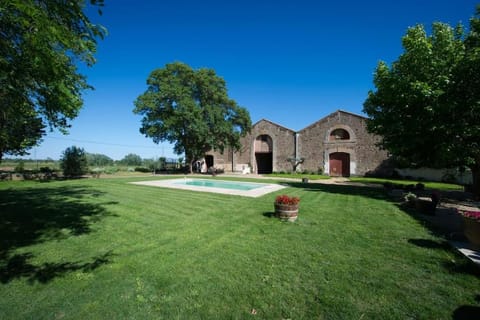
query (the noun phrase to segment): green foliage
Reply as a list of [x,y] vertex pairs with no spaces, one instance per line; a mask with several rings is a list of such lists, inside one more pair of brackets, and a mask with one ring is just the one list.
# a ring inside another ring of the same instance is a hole
[[91,166],[98,166],[102,167],[106,166],[113,165],[114,162],[115,161],[106,155],[102,154],[96,154],[88,153],[86,154],[88,165]]
[[[69,1],[43,0],[39,1],[27,0],[25,1],[0,1],[0,103],[2,110],[0,117],[0,161],[4,154],[20,155],[25,154],[26,150],[37,144],[44,133],[47,126],[65,132],[69,126],[68,121],[76,117],[82,105],[81,91],[90,88],[85,77],[76,70],[80,61],[90,66],[95,62],[96,39],[105,35],[106,31],[101,26],[93,25],[83,12],[85,1]],[[91,4],[102,6],[104,1],[90,0]]]
[[143,166],[149,168],[150,172],[151,172],[155,170],[166,170],[166,159],[165,157],[161,157],[156,160],[154,159],[143,159]]
[[222,152],[227,147],[238,149],[240,145],[240,137],[245,135],[251,128],[251,120],[247,110],[228,97],[225,81],[216,75],[212,69],[204,69],[194,70],[186,64],[175,62],[153,71],[147,80],[148,88],[146,92],[139,96],[135,102],[134,113],[143,115],[140,132],[146,136],[152,138],[155,143],[166,141],[174,144],[174,151],[178,154],[185,154],[187,163],[191,165],[192,161],[201,157],[209,150],[218,150]]
[[141,166],[142,164],[142,158],[138,155],[131,153],[129,154],[127,154],[124,158],[119,161],[122,165],[133,166]]
[[480,72],[479,7],[477,16],[472,18],[470,31],[466,36],[462,26],[454,28],[444,23],[434,23],[431,36],[427,35],[423,26],[419,25],[409,29],[403,39],[404,52],[390,67],[384,62],[380,62],[375,72],[374,82],[377,91],[370,91],[364,105],[364,111],[369,115],[368,130],[382,137],[381,146],[386,149],[395,157],[411,166],[446,167],[466,166],[471,169],[478,192],[480,192],[480,147],[478,140],[480,133]]
[[25,170],[25,165],[24,161],[19,161],[14,170],[15,172],[19,173],[23,173]]
[[88,172],[88,168],[87,157],[85,152],[83,148],[75,147],[77,146],[73,146],[64,150],[64,151],[60,160],[60,166],[62,170],[65,177],[78,177],[83,175]]

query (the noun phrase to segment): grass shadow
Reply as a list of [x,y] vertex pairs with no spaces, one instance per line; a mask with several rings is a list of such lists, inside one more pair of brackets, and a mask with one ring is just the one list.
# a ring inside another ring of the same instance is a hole
[[408,242],[419,247],[425,248],[428,249],[435,249],[450,250],[450,246],[447,241],[440,242],[428,239],[409,239]]
[[38,266],[28,262],[33,256],[31,253],[12,255],[3,267],[0,267],[0,283],[6,283],[17,278],[27,278],[30,283],[38,282],[43,283],[47,283],[57,277],[60,277],[67,273],[77,271],[90,272],[105,264],[110,263],[113,253],[110,251],[107,253],[94,257],[88,262],[69,262],[55,263],[49,262]]
[[54,187],[49,187],[39,184],[39,187],[24,189],[13,189],[0,190],[0,281],[5,283],[15,278],[22,277],[43,282],[49,281],[57,276],[76,270],[86,270],[107,263],[111,253],[95,257],[90,262],[84,263],[76,262],[48,263],[38,266],[32,265],[27,261],[33,258],[33,253],[15,254],[17,249],[52,240],[58,241],[73,236],[77,236],[90,233],[92,225],[111,214],[104,208],[109,202],[101,202],[101,196],[105,193],[88,187],[78,186],[67,186],[61,185]]
[[380,200],[391,201],[387,194],[385,190],[381,188],[368,186],[346,185],[325,184],[317,183],[286,182],[282,182],[282,184],[287,185],[294,188],[300,188],[306,191],[315,192],[322,192],[334,194],[341,194],[359,196],[371,198]]
[[[409,239],[408,242],[421,248],[449,251],[454,253],[461,259],[451,260],[446,260],[442,262],[443,266],[448,272],[453,273],[470,274],[468,275],[480,276],[480,268],[471,261],[466,258],[450,244],[448,240],[458,240],[458,238],[464,241],[463,237],[464,236],[458,233],[458,225],[455,223],[449,222],[448,216],[442,217],[420,214],[413,209],[402,205],[398,205],[402,210],[421,223],[433,235],[441,239],[445,239],[442,241],[437,241],[426,239]],[[452,216],[452,220],[459,217]]]
[[275,212],[265,212],[261,214],[264,215],[262,216],[269,218],[275,218],[276,216]]
[[452,319],[455,320],[463,320],[480,319],[480,307],[478,306],[473,306],[465,305],[458,308],[453,312]]

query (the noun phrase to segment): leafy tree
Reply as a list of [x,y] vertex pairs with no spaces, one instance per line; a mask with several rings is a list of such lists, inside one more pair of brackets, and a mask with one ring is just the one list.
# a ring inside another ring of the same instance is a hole
[[129,166],[141,166],[142,164],[142,158],[138,155],[131,153],[129,154],[128,154],[122,159],[120,161],[121,164]]
[[164,170],[165,170],[166,166],[166,158],[164,157],[160,157],[157,159],[152,158],[150,159],[143,159],[143,166],[150,169],[151,171]]
[[[77,69],[78,62],[83,62],[90,66],[94,64],[94,54],[96,50],[96,39],[104,36],[106,32],[103,27],[92,24],[83,11],[86,1],[30,0],[22,1],[0,1],[0,103],[2,110],[0,114],[0,161],[4,154],[23,155],[30,148],[38,143],[45,132],[46,127],[57,128],[62,132],[66,132],[69,121],[77,116],[83,102],[81,96],[82,90],[91,88],[86,81],[86,77],[80,74]],[[99,7],[103,6],[103,0],[90,0],[90,3]]]
[[66,149],[65,149],[60,160],[60,166],[63,171],[63,175],[67,177],[78,177],[83,175],[87,173],[88,171],[87,157],[85,152],[83,148],[81,148],[74,146],[72,146]]
[[96,154],[88,153],[86,155],[87,157],[87,161],[89,166],[106,166],[111,165],[114,163],[113,159],[112,159],[106,155],[102,154]]
[[228,97],[225,81],[216,75],[215,70],[207,69],[194,70],[186,64],[175,62],[153,71],[147,80],[148,89],[136,99],[134,113],[144,115],[140,132],[146,136],[152,138],[155,143],[166,141],[174,144],[174,151],[178,154],[184,154],[191,173],[193,161],[204,156],[205,152],[213,149],[222,152],[227,147],[238,149],[240,145],[240,137],[245,135],[251,129],[251,120],[247,110]]
[[472,170],[475,193],[480,194],[480,108],[480,39],[479,6],[476,16],[471,19],[470,30],[467,35],[461,25],[454,28],[444,23],[434,23],[431,36],[427,35],[423,26],[419,25],[409,29],[403,39],[404,53],[390,67],[384,62],[380,62],[375,71],[374,80],[376,91],[370,91],[364,105],[364,110],[369,116],[368,127],[369,131],[382,136],[381,145],[397,158],[414,166],[445,167],[468,167]]

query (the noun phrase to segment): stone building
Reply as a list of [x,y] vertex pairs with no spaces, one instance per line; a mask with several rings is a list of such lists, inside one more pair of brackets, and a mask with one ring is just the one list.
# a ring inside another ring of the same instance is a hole
[[364,175],[365,173],[375,171],[387,158],[387,153],[377,147],[378,137],[366,132],[366,117],[339,110],[297,132],[270,121],[263,119],[254,124],[250,133],[241,140],[242,148],[238,151],[227,150],[222,154],[215,152],[210,152],[204,157],[207,165],[230,172],[244,172],[261,173],[302,171],[321,172],[334,176]]

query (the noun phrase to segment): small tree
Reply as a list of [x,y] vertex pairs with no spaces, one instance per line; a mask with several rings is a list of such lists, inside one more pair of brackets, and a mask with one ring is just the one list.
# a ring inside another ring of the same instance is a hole
[[87,173],[88,171],[87,157],[85,152],[83,148],[79,148],[74,146],[68,148],[64,151],[60,160],[60,166],[63,171],[63,175],[67,177],[78,177],[83,175]]

